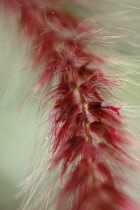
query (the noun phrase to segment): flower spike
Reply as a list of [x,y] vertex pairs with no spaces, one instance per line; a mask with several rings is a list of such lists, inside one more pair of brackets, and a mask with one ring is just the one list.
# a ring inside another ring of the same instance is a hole
[[[131,157],[125,148],[130,144],[134,144],[130,141],[130,136],[125,130],[122,116],[119,107],[114,106],[108,102],[108,98],[113,100],[110,93],[110,89],[120,85],[107,76],[100,66],[107,66],[105,59],[98,57],[94,51],[90,50],[89,45],[93,28],[85,24],[80,18],[76,17],[61,8],[65,2],[61,0],[43,0],[39,1],[33,0],[0,0],[6,9],[10,9],[20,16],[19,21],[20,28],[31,41],[30,47],[33,60],[33,68],[38,72],[39,78],[38,84],[44,92],[44,95],[48,95],[47,88],[52,87],[57,78],[58,85],[54,86],[53,90],[50,94],[50,99],[56,101],[52,113],[51,119],[52,127],[49,134],[53,137],[53,145],[51,151],[52,162],[50,167],[53,171],[57,166],[61,171],[57,175],[60,179],[61,190],[59,186],[57,195],[54,199],[55,206],[51,200],[48,208],[57,210],[61,209],[66,210],[134,210],[138,209],[136,205],[124,192],[122,184],[124,182],[119,174],[123,171],[125,166],[129,168],[129,161]],[[40,210],[48,209],[46,197],[41,198],[41,188],[37,195],[38,203],[34,200],[26,203],[23,209],[33,209]]]

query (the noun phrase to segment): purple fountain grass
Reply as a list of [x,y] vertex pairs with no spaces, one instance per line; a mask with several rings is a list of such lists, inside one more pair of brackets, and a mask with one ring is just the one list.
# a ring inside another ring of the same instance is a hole
[[41,65],[42,71],[39,72],[39,86],[47,93],[46,88],[52,85],[57,76],[59,83],[51,93],[51,97],[55,102],[52,117],[52,126],[51,133],[54,138],[53,147],[51,151],[52,155],[52,169],[61,164],[60,178],[63,183],[63,178],[67,177],[63,187],[56,200],[56,209],[62,208],[66,210],[70,208],[67,199],[72,198],[71,210],[134,210],[138,209],[135,203],[124,193],[123,189],[124,181],[118,172],[123,171],[125,167],[131,167],[129,162],[132,158],[126,150],[127,146],[133,143],[130,136],[124,129],[123,116],[121,115],[120,108],[108,103],[108,98],[113,100],[110,89],[118,86],[117,81],[112,81],[100,67],[102,65],[107,66],[107,62],[103,59],[99,57],[89,48],[88,44],[91,38],[92,29],[81,20],[61,9],[61,5],[64,1],[50,0],[46,1],[4,0],[3,3],[6,9],[9,8],[14,11],[14,15],[20,15],[19,26],[26,35],[31,41],[31,52],[33,59],[33,67],[37,70]]

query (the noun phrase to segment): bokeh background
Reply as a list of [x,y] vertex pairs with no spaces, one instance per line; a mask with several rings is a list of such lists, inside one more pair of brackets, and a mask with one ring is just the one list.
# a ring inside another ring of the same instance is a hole
[[[11,20],[7,19],[2,15],[0,18],[0,210],[15,210],[22,198],[20,191],[22,185],[29,172],[33,146],[38,128],[38,117],[37,117],[39,98],[38,99],[35,92],[32,88],[34,81],[31,73],[30,72],[30,62],[27,62],[28,58],[28,44],[21,43],[21,39],[16,35],[18,34],[17,23],[14,24],[14,18]],[[106,54],[111,56],[117,64],[114,68],[113,64],[111,69],[115,68],[113,74],[122,75],[123,81],[125,85],[123,91],[120,90],[116,92],[123,104],[128,104],[128,107],[125,107],[125,115],[133,117],[129,123],[129,129],[133,131],[139,142],[139,117],[140,111],[139,107],[140,103],[140,39],[140,12],[140,5],[139,1],[126,1],[106,0],[96,1],[89,1],[90,13],[83,7],[76,7],[70,4],[69,11],[90,17],[92,13],[92,17],[98,28],[104,28],[103,33],[107,36],[113,36],[109,39],[102,38],[105,47],[96,46],[96,50],[99,47],[99,52],[104,50]],[[137,199],[140,199],[140,185],[137,178],[135,178],[136,193]],[[120,58],[121,64],[117,63]],[[139,153],[137,147],[135,152]]]
[[17,207],[19,202],[22,197],[18,198],[19,196],[22,183],[27,175],[30,166],[29,162],[31,161],[32,149],[30,146],[33,139],[35,139],[34,137],[36,122],[35,105],[33,95],[31,97],[27,97],[32,86],[31,78],[29,75],[29,68],[24,65],[26,50],[20,43],[16,35],[16,25],[10,25],[8,21],[1,16],[0,31],[0,210],[15,210]]

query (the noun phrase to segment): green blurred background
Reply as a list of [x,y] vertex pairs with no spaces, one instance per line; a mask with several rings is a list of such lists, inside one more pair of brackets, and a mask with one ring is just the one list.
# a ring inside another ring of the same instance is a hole
[[32,148],[31,143],[34,138],[35,127],[36,123],[35,104],[32,96],[26,99],[28,92],[32,86],[31,77],[29,80],[29,70],[26,66],[23,70],[26,51],[21,45],[16,36],[16,26],[14,25],[10,26],[7,20],[3,19],[0,25],[0,210],[15,210],[17,207],[19,199],[17,199],[23,181],[27,175],[30,165],[30,159],[32,152]]

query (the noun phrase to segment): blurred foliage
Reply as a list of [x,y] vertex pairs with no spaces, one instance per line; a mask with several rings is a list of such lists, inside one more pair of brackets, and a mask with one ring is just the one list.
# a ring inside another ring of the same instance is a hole
[[1,20],[0,29],[0,94],[0,210],[15,210],[18,204],[19,200],[16,199],[17,196],[21,187],[19,187],[27,175],[28,171],[29,163],[32,152],[30,150],[30,145],[34,137],[34,133],[35,119],[36,115],[34,111],[33,101],[25,98],[33,83],[29,79],[29,69],[22,69],[24,65],[24,61],[25,49],[18,42],[16,38],[16,27],[12,25],[14,27],[9,27],[9,23],[3,19],[3,23]]

